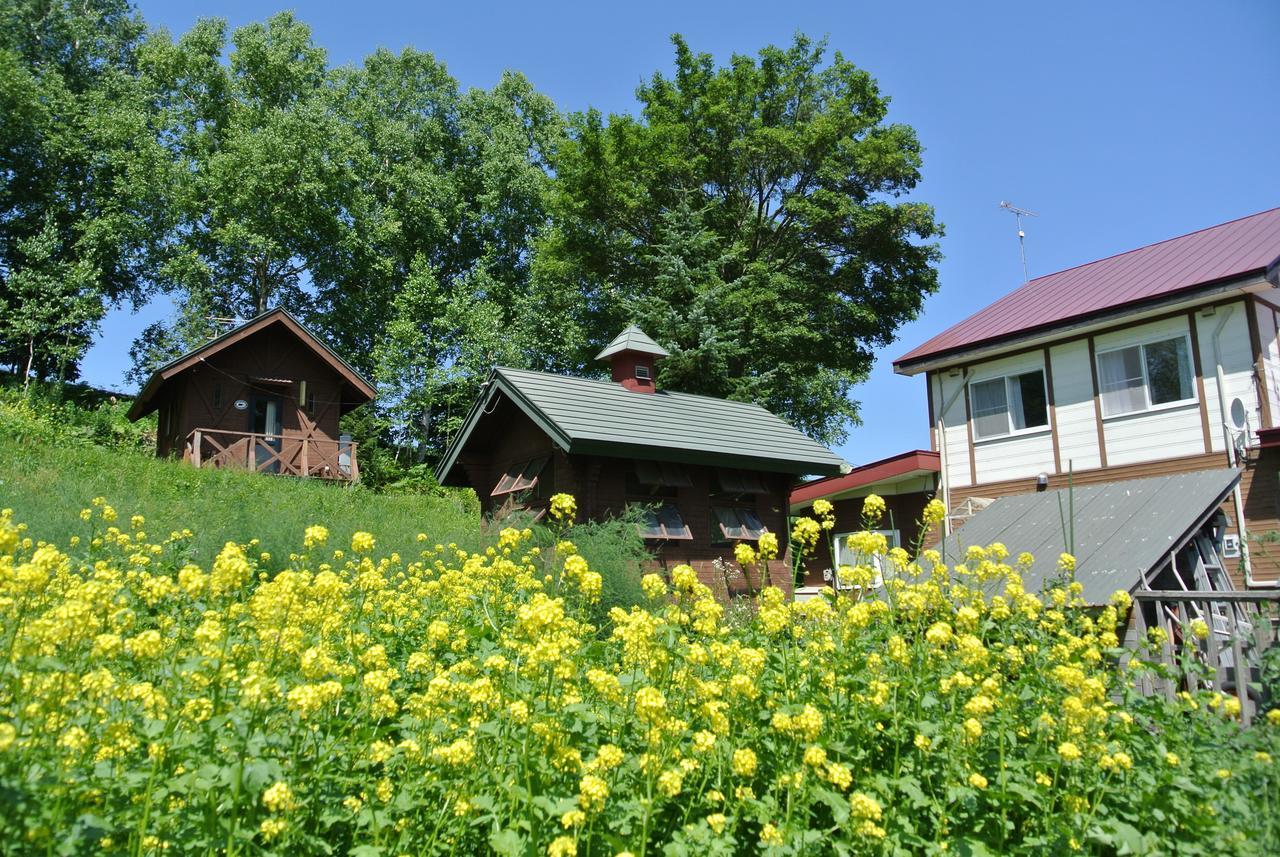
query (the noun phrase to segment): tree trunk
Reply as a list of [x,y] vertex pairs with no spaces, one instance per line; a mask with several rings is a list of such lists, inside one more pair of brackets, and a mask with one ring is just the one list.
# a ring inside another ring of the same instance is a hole
[[28,340],[28,358],[24,374],[24,382],[23,387],[25,392],[29,387],[30,379],[34,358],[34,342],[35,338],[32,334]]

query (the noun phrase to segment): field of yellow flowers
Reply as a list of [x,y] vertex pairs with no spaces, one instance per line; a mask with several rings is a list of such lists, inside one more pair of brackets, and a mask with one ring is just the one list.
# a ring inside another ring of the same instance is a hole
[[[918,564],[891,550],[879,593],[790,604],[776,588],[728,613],[687,566],[643,580],[649,607],[613,611],[602,628],[587,624],[602,581],[572,545],[573,499],[560,495],[555,504],[561,540],[553,550],[534,549],[529,531],[504,530],[486,551],[472,554],[421,535],[419,556],[381,555],[374,534],[360,533],[339,546],[319,523],[304,530],[292,557],[263,556],[255,543],[229,544],[203,562],[189,554],[190,532],[155,535],[100,500],[83,512],[84,535],[61,547],[43,543],[6,512],[0,515],[0,849],[11,854],[526,854],[535,855],[1005,853],[1276,853],[1280,837],[1280,714],[1241,730],[1230,702],[1204,692],[1169,701],[1136,697],[1116,664],[1116,624],[1128,601],[1089,613],[1068,584],[1040,595],[1022,590],[1018,564],[997,544],[948,569],[928,552]],[[869,533],[860,549],[885,551]]]

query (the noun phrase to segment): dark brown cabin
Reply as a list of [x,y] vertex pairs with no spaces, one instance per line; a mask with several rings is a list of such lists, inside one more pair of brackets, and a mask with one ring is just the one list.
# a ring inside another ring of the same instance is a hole
[[161,367],[150,378],[129,411],[132,421],[158,411],[157,456],[179,456],[198,467],[226,467],[262,472],[353,481],[359,477],[356,444],[339,433],[339,417],[375,397],[374,387],[283,308],[269,311]]
[[[518,505],[540,516],[555,492],[575,495],[580,519],[599,520],[615,516],[631,506],[642,509],[641,531],[660,568],[688,562],[715,591],[723,592],[727,584],[714,565],[720,559],[734,572],[734,545],[741,541],[754,542],[765,529],[776,534],[784,552],[788,543],[788,496],[800,475],[840,473],[843,460],[758,405],[658,390],[656,364],[667,352],[632,325],[597,356],[611,364],[612,380],[599,380],[495,367],[482,393],[436,473],[443,484],[473,487],[487,513]],[[772,583],[790,588],[791,572],[786,554],[769,566]]]

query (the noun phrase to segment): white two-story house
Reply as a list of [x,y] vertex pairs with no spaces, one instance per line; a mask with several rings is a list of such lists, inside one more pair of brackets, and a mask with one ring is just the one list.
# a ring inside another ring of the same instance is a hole
[[985,500],[1013,493],[1146,476],[1228,466],[1245,469],[1236,498],[1227,505],[1229,554],[1237,557],[1239,584],[1273,581],[1280,573],[1280,543],[1260,543],[1257,537],[1280,529],[1280,207],[1033,280],[902,356],[893,365],[898,374],[926,376],[932,448],[940,453],[939,493],[959,517]]

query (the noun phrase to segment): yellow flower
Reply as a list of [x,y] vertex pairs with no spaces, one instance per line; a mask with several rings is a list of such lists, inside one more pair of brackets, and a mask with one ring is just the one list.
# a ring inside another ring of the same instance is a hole
[[775,558],[779,555],[779,544],[776,534],[768,531],[763,531],[758,540],[758,551],[760,559],[766,562]]
[[1180,758],[1177,753],[1170,752],[1166,752],[1164,756],[1164,760],[1169,767],[1176,767],[1180,765]]
[[783,844],[783,839],[777,827],[771,823],[767,823],[762,826],[759,839],[760,844],[766,846],[779,846]]
[[757,555],[755,550],[747,543],[740,542],[736,545],[734,550],[735,560],[739,565],[744,567],[755,564],[757,560]]
[[707,816],[706,820],[710,828],[718,835],[722,833],[726,825],[727,820],[725,815],[720,813],[715,813]]
[[1068,573],[1075,571],[1076,566],[1076,559],[1072,554],[1064,552],[1060,554],[1058,561],[1058,570]]
[[658,574],[650,573],[644,575],[641,580],[641,587],[646,597],[655,600],[662,598],[667,594],[666,584]]
[[272,817],[263,820],[259,828],[261,833],[265,840],[271,841],[279,837],[287,828],[287,823],[284,819]]
[[572,522],[576,515],[576,500],[572,495],[565,493],[557,493],[550,498],[550,514],[556,520],[562,522]]
[[1081,758],[1081,751],[1074,742],[1066,741],[1059,744],[1057,751],[1060,756],[1067,762],[1072,762]]
[[882,806],[876,799],[862,792],[854,792],[849,797],[852,816],[857,820],[878,821],[882,818]]
[[1208,625],[1203,619],[1193,619],[1190,624],[1190,629],[1193,636],[1199,640],[1207,640],[1210,630]]
[[17,734],[17,730],[12,723],[4,722],[0,722],[0,752],[7,751],[15,742]]
[[971,786],[978,789],[986,789],[988,785],[988,781],[986,777],[979,773],[975,772],[970,774],[968,781]]
[[593,812],[602,809],[609,794],[609,787],[603,779],[593,774],[587,774],[580,779],[578,803],[582,809]]
[[377,542],[371,533],[363,531],[358,531],[353,534],[351,540],[351,549],[354,553],[363,554],[372,552]]
[[922,519],[924,523],[931,526],[939,524],[946,518],[946,507],[940,500],[935,498],[929,501],[923,510]]
[[551,842],[547,849],[548,857],[574,857],[577,853],[577,845],[575,839],[569,836],[560,836]]
[[863,501],[862,514],[864,521],[869,527],[882,519],[886,511],[886,504],[883,498],[873,493],[868,495]]
[[265,790],[262,796],[262,802],[269,812],[276,813],[286,813],[296,807],[296,800],[288,784],[284,781],[277,781]]
[[757,769],[758,760],[756,754],[750,748],[744,748],[734,751],[732,758],[732,769],[735,774],[745,778],[753,776]]
[[683,781],[683,774],[677,770],[672,769],[663,772],[658,778],[657,785],[659,792],[668,797],[674,797],[680,793]]
[[304,533],[304,546],[309,549],[326,544],[329,537],[329,532],[326,527],[319,525],[313,525],[307,527]]

